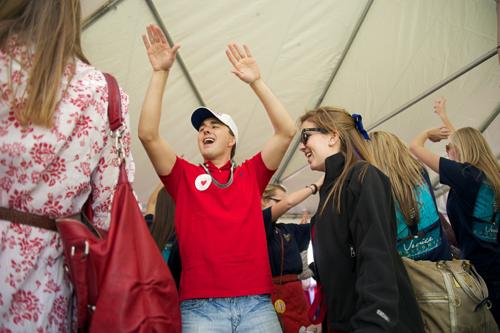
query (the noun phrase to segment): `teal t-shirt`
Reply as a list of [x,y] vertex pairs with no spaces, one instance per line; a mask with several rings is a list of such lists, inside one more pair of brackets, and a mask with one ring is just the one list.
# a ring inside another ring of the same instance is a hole
[[426,182],[415,188],[415,192],[419,215],[419,220],[409,228],[398,204],[396,204],[397,232],[397,249],[401,256],[410,258],[416,260],[429,260],[434,261],[451,259],[451,254],[448,242],[441,228],[440,220],[434,197],[426,181]]

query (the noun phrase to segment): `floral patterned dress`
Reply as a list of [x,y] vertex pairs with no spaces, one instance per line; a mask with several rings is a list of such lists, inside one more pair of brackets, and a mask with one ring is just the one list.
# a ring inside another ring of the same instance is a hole
[[[103,74],[92,67],[80,61],[67,66],[60,91],[61,98],[54,116],[54,126],[49,129],[29,124],[25,129],[18,123],[14,115],[24,102],[24,91],[28,80],[29,64],[26,50],[11,39],[5,48],[0,50],[0,206],[54,218],[72,215],[80,212],[89,195],[93,194],[93,206],[96,226],[103,228],[108,228],[113,191],[116,185],[119,171],[116,151],[109,127],[107,113],[107,86]],[[72,304],[72,290],[63,268],[63,250],[60,238],[57,232],[0,220],[0,332],[71,332]],[[130,151],[130,136],[128,116],[128,97],[122,92],[122,111],[126,121],[124,147],[129,178],[132,182],[133,166]]]

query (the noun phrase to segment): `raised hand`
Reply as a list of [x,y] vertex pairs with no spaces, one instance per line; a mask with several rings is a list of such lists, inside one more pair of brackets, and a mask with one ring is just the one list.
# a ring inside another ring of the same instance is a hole
[[304,224],[309,223],[310,217],[309,211],[308,210],[304,210],[300,221],[299,224]]
[[447,139],[451,134],[451,132],[449,128],[445,126],[442,126],[442,127],[431,129],[427,131],[427,138],[433,142],[438,142],[444,139]]
[[444,118],[442,117],[446,116],[446,100],[444,97],[440,97],[440,98],[436,100],[433,106],[434,113],[436,113],[439,117]]
[[239,78],[246,83],[251,84],[260,79],[260,71],[256,61],[251,54],[249,48],[245,45],[243,45],[243,49],[236,44],[229,44],[226,50],[226,54],[233,67],[232,73],[233,73]]
[[450,131],[450,132],[454,132],[455,130],[454,126],[453,125],[449,119],[447,114],[446,111],[446,100],[444,97],[440,97],[439,99],[435,101],[433,108],[435,113],[439,116],[442,122]]
[[168,43],[163,33],[159,27],[155,25],[148,25],[146,29],[147,29],[147,36],[142,34],[142,38],[151,64],[154,71],[168,71],[172,66],[175,60],[177,51],[181,46],[177,44],[171,48]]

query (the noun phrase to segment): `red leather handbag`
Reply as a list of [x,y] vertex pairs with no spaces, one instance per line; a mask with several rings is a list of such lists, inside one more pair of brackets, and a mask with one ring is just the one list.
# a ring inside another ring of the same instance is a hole
[[[59,219],[57,225],[63,242],[66,262],[68,266],[71,280],[76,292],[79,332],[181,332],[179,301],[175,283],[148,229],[127,177],[125,169],[125,162],[122,158],[118,183],[114,193],[109,231],[100,234],[84,223],[73,219]],[[117,83],[111,75],[105,74],[108,85],[109,97],[108,113],[111,129],[117,135],[122,124],[120,95]]]

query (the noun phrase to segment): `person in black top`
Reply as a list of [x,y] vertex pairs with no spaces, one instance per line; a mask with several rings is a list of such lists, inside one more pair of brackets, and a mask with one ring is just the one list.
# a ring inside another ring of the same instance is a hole
[[329,330],[337,332],[424,332],[422,318],[406,270],[396,249],[396,221],[394,204],[389,179],[369,162],[373,162],[364,139],[370,139],[362,126],[361,115],[351,115],[343,109],[332,107],[321,107],[305,113],[300,119],[301,127],[301,140],[300,149],[304,154],[312,170],[325,171],[325,179],[320,191],[320,201],[316,213],[312,219],[312,240],[317,279],[322,291],[323,301],[320,307],[320,321],[322,311],[326,310],[327,315],[324,321]]
[[[443,99],[436,101],[434,108],[443,121],[444,127],[424,131],[414,138],[410,146],[412,153],[426,165],[439,174],[441,183],[450,186],[447,204],[447,213],[455,233],[462,254],[462,258],[470,260],[486,283],[492,305],[491,311],[497,323],[500,323],[500,254],[499,233],[500,215],[499,211],[500,203],[500,167],[487,142],[478,130],[468,127],[455,130],[449,121],[445,112]],[[438,156],[424,147],[426,140],[438,142],[448,137],[447,152],[449,159]]]
[[310,240],[310,227],[308,223],[303,224],[287,223],[276,223],[279,217],[290,209],[317,192],[322,183],[323,176],[318,181],[290,194],[286,194],[286,190],[281,184],[269,184],[263,194],[262,201],[263,215],[266,233],[269,257],[274,287],[271,297],[285,333],[297,333],[302,326],[311,328],[307,313],[309,307],[298,276],[304,270],[300,252],[307,250]]

